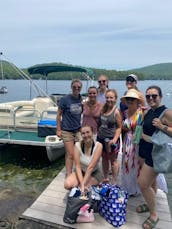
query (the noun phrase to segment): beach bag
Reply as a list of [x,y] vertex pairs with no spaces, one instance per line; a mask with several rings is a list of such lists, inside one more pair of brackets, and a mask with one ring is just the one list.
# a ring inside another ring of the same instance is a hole
[[73,224],[77,222],[77,218],[79,214],[80,208],[81,208],[89,202],[89,199],[80,199],[80,197],[79,196],[75,197],[74,196],[72,197],[68,196],[67,201],[66,207],[63,219],[64,222],[69,224]]
[[[153,134],[151,138],[152,144],[153,142],[153,147],[152,154],[154,171],[157,173],[172,173],[172,137],[160,130],[156,130]],[[159,117],[160,119],[164,114],[165,110],[164,110]]]
[[128,193],[121,188],[121,187],[114,185],[107,184],[103,184],[102,187],[102,191],[101,189],[100,195],[102,195],[102,198],[100,204],[100,212],[99,212],[102,217],[106,219],[106,221],[113,225],[114,227],[118,227],[122,225],[126,222],[126,211],[128,199]]
[[99,190],[96,186],[92,186],[90,190],[86,192],[84,197],[82,196],[81,195],[80,189],[76,187],[73,188],[69,194],[67,201],[66,207],[63,219],[64,222],[69,224],[73,224],[77,222],[90,222],[94,221],[94,217],[93,212],[98,212],[99,210],[99,205],[100,201],[99,194]]

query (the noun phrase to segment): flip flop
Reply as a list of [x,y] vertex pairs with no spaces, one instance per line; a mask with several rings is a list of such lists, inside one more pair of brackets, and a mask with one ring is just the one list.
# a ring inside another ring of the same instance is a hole
[[136,209],[137,214],[138,213],[142,213],[150,211],[149,210],[149,209],[147,205],[148,204],[141,204],[143,205],[139,205]]
[[158,220],[154,220],[149,217],[144,221],[143,225],[142,223],[142,228],[145,229],[151,229],[155,228],[155,227],[159,220],[159,218],[156,219]]

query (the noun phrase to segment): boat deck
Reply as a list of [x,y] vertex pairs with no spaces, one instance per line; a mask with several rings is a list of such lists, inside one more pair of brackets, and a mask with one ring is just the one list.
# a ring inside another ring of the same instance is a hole
[[[105,228],[110,229],[114,227],[105,221],[99,214],[95,214],[95,220],[93,223],[71,224],[71,225],[63,223],[63,217],[65,209],[67,196],[68,192],[64,189],[63,184],[65,175],[65,171],[63,169],[48,186],[32,205],[22,214],[21,218],[28,219],[47,225],[50,225],[59,228],[66,228],[89,229],[103,229]],[[144,202],[143,198],[141,195],[137,197],[130,197],[127,208],[127,223],[120,227],[122,229],[137,229],[142,228],[142,224],[147,217],[148,217],[148,213],[137,214],[135,210],[138,205]],[[166,194],[162,191],[158,189],[157,198],[157,206],[159,217],[159,221],[156,227],[158,229],[172,229],[172,221]]]
[[29,145],[41,146],[45,146],[45,137],[39,137],[37,136],[37,132],[31,131],[25,131],[5,130],[0,130],[0,143],[16,144],[27,145],[28,145],[28,142],[30,142]]
[[[57,146],[57,144],[52,142],[47,143],[45,140],[45,137],[38,137],[38,135],[36,131],[32,131],[16,130],[0,130],[0,143],[14,144],[23,145],[41,146]],[[63,145],[62,141],[61,144],[59,141],[58,145],[60,149]]]

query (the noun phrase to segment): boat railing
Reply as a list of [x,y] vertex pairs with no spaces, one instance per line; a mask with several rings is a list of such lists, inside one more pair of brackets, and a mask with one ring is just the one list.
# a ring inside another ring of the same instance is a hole
[[40,112],[34,108],[35,109],[27,108],[24,108],[20,109],[16,109],[13,114],[13,118],[14,128],[15,130],[20,129],[27,129],[37,130],[37,124],[41,117],[41,112]]
[[3,129],[14,129],[14,130],[22,128],[23,129],[37,129],[37,124],[41,117],[41,112],[40,112],[33,107],[34,108],[23,108],[19,106],[19,107],[14,108],[10,106],[6,106],[5,109],[0,109],[0,128]]
[[56,120],[57,113],[58,109],[58,107],[49,107],[48,109],[43,111],[41,114],[41,120],[45,119]]

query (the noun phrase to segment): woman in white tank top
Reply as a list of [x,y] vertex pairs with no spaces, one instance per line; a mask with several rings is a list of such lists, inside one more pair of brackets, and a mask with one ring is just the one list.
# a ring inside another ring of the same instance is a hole
[[102,180],[102,174],[100,166],[100,162],[102,154],[102,144],[94,140],[92,128],[89,126],[84,126],[81,128],[81,132],[82,140],[79,142],[75,143],[74,154],[75,170],[72,174],[67,177],[65,181],[64,186],[66,189],[70,189],[77,186],[80,186],[82,194],[83,192],[84,194],[84,190],[89,188],[92,185],[98,185]]

